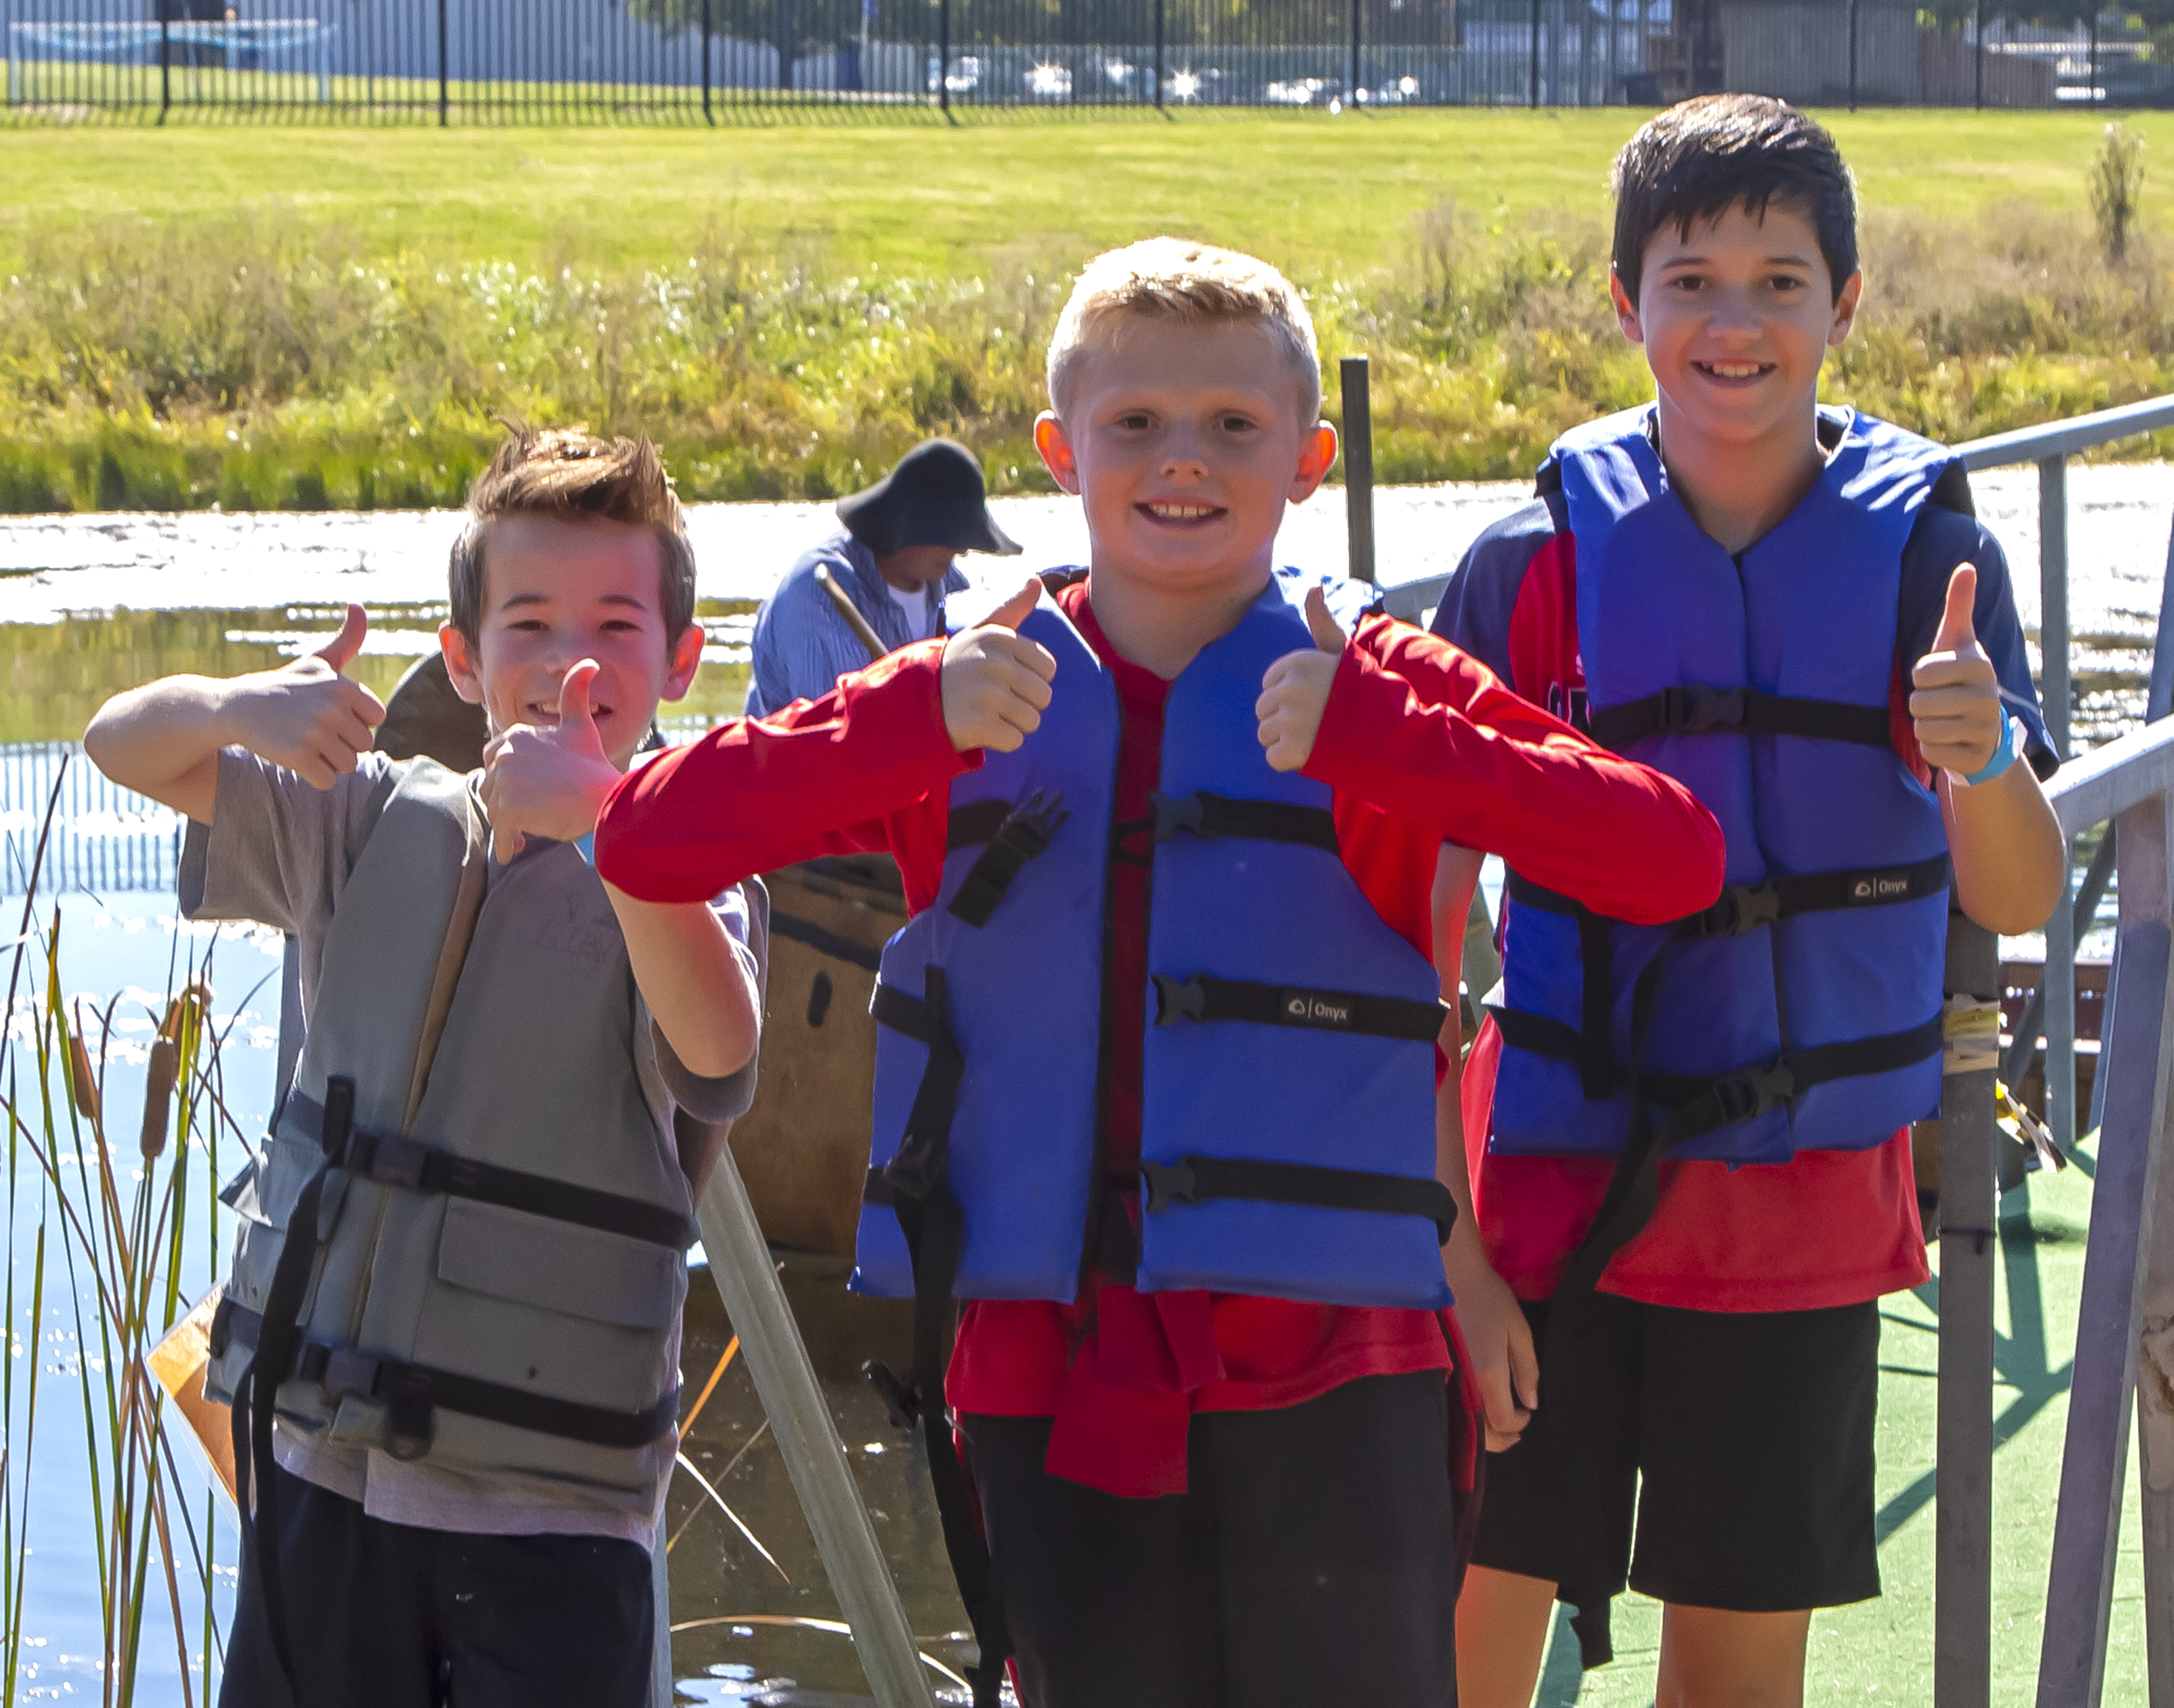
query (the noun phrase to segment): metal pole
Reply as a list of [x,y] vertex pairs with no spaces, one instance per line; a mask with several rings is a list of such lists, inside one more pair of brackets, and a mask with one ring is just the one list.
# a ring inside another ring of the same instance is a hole
[[2121,963],[2128,990],[2102,1052],[2102,1071],[2114,1076],[2099,1145],[2038,1675],[2037,1708],[2095,1708],[2101,1700],[2145,1284],[2155,1246],[2155,1208],[2168,1110],[2170,929],[2168,797],[2160,794],[2123,812],[2117,822]]
[[160,27],[160,123],[165,124],[170,107],[170,0],[161,0],[159,17]]
[[1541,0],[1531,0],[1528,89],[1528,105],[1536,111],[1539,105],[1540,39],[1541,32]]
[[1848,110],[1852,113],[1857,111],[1858,102],[1858,0],[1847,0],[1847,55]]
[[1347,104],[1355,104],[1360,84],[1361,28],[1361,0],[1351,0],[1350,13],[1350,51],[1349,71],[1346,97]]
[[1983,0],[1977,0],[1974,13],[1974,100],[1976,109],[1982,111],[1984,105],[1984,11]]
[[712,30],[711,0],[702,0],[700,19],[700,50],[702,63],[702,107],[706,122],[713,126],[711,48]]
[[852,1633],[857,1657],[880,1708],[933,1708],[933,1701],[900,1600],[848,1467],[846,1456],[729,1149],[722,1150],[698,1212],[710,1267],[826,1571]]
[[1165,0],[1156,0],[1154,9],[1155,104],[1159,111],[1165,109]]
[[1363,355],[1344,357],[1338,365],[1344,419],[1344,444],[1349,577],[1374,583],[1376,576],[1372,498],[1373,468],[1371,443],[1369,358]]
[[438,116],[440,127],[444,128],[448,123],[448,48],[447,0],[437,0],[436,12],[438,66]]
[[1940,1154],[1939,1305],[1936,1446],[1935,1708],[1986,1708],[1990,1694],[1994,1256],[1997,1186],[1993,1087],[1998,1055],[1998,1013],[2002,986],[1997,938],[1957,911],[1950,913],[1945,985],[1949,996],[1974,1004],[1990,1031],[1963,1031],[1950,1042],[1941,1100]]
[[948,118],[950,114],[950,93],[949,86],[949,68],[950,55],[951,0],[941,0],[939,9],[939,53],[938,81],[939,102],[941,109]]
[[[2066,480],[2066,457],[2049,457],[2040,462],[2041,609],[2042,692],[2049,735],[2058,754],[2064,760],[2070,756],[2070,685]],[[2047,923],[2045,965],[2046,1111],[2048,1126],[2062,1144],[2069,1143],[2077,1129],[2074,1089],[2074,959],[2076,933],[2070,903],[2074,895],[2072,857],[2064,865],[2062,901]]]
[[2103,96],[2101,84],[2098,13],[2095,7],[2090,15],[2090,42],[2089,73],[2090,83],[2090,98],[2094,104],[2103,105]]

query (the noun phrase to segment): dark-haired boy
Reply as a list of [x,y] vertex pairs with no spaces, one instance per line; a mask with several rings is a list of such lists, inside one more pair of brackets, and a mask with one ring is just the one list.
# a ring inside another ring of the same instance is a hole
[[[938,1332],[923,1342],[918,1403],[963,1592],[983,1646],[976,1701],[993,1705],[1006,1627],[1035,1708],[1295,1708],[1332,1688],[1352,1701],[1444,1707],[1453,1701],[1454,1451],[1473,1445],[1449,1371],[1434,1093],[1441,1024],[1428,903],[1443,839],[1508,848],[1599,903],[1653,918],[1714,892],[1713,826],[1676,786],[1599,753],[1439,641],[1377,616],[1339,628],[1317,586],[1273,565],[1285,505],[1308,498],[1333,462],[1311,319],[1290,281],[1251,257],[1160,238],[1090,262],[1057,323],[1036,441],[1056,480],[1081,497],[1093,552],[1087,570],[1025,586],[984,624],[900,649],[816,700],[724,726],[622,786],[598,829],[599,869],[635,893],[668,900],[824,851],[894,851],[913,916],[883,955],[873,1159],[857,1284],[919,1297],[946,1332],[952,1295],[968,1301],[946,1372]],[[979,1555],[945,1413],[962,1435],[988,1556]]]
[[1503,994],[1467,1068],[1463,1108],[1479,1239],[1452,1251],[1452,1278],[1499,1452],[1457,1622],[1465,1708],[1529,1703],[1554,1597],[1576,1604],[1587,1664],[1607,1658],[1606,1601],[1626,1583],[1666,1603],[1658,1700],[1669,1708],[1798,1703],[1810,1610],[1878,1594],[1872,1480],[1879,1296],[1925,1278],[1906,1124],[1938,1109],[1944,935],[1950,889],[1971,918],[2004,933],[2035,929],[2059,897],[2064,846],[2036,775],[2052,767],[1998,546],[1974,520],[1963,468],[1939,446],[1816,398],[1823,355],[1847,336],[1861,295],[1851,177],[1827,132],[1779,100],[1732,95],[1690,100],[1647,123],[1619,156],[1612,295],[1624,332],[1647,351],[1658,401],[1566,435],[1542,468],[1536,502],[1483,533],[1445,593],[1435,626],[1531,699],[1691,786],[1724,825],[1729,886],[1714,908],[1660,932],[1603,920],[1512,871],[1506,900]]
[[172,677],[115,697],[92,720],[84,746],[105,774],[188,815],[181,895],[192,917],[262,919],[299,938],[307,1035],[292,1087],[239,1197],[236,1254],[212,1329],[206,1392],[234,1402],[246,1532],[239,1607],[219,1699],[225,1708],[647,1708],[653,1665],[651,1541],[675,1457],[679,1321],[693,1203],[673,1135],[676,1108],[711,1122],[743,1113],[752,1096],[765,911],[758,889],[666,905],[632,900],[601,882],[577,849],[665,700],[684,696],[701,657],[691,556],[679,508],[652,444],[522,432],[478,479],[449,569],[451,615],[440,636],[452,684],[489,717],[483,770],[466,776],[370,750],[382,707],[343,673],[365,635],[361,607],[323,649],[279,669],[230,679]]

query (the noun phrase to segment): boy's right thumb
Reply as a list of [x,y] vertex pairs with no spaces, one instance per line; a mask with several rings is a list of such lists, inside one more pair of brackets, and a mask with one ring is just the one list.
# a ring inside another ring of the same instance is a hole
[[1015,593],[991,612],[979,626],[996,626],[1015,631],[1039,602],[1041,588],[1038,578],[1030,578]]
[[328,664],[335,673],[343,672],[360,651],[367,630],[367,613],[360,603],[349,603],[342,628],[331,641],[316,651],[316,656]]

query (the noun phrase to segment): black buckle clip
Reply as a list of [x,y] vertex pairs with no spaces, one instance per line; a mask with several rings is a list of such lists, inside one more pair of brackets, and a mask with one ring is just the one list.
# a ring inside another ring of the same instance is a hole
[[863,1364],[862,1372],[883,1400],[893,1426],[908,1428],[919,1420],[922,1400],[916,1387],[900,1379],[882,1360],[872,1359]]
[[1712,1093],[1723,1116],[1722,1125],[1753,1117],[1797,1095],[1797,1077],[1793,1068],[1784,1057],[1756,1070],[1750,1070],[1716,1081]]
[[429,1451],[435,1436],[435,1409],[430,1393],[430,1380],[428,1372],[411,1367],[397,1370],[384,1399],[387,1406],[381,1436],[381,1448],[397,1462],[411,1462],[422,1459]]
[[1702,938],[1742,936],[1762,925],[1779,922],[1781,901],[1779,889],[1771,884],[1725,886],[1716,903],[1694,917],[1697,927],[1692,934]]
[[1182,1019],[1200,1021],[1206,1019],[1206,989],[1199,976],[1182,980],[1163,975],[1151,975],[1157,993],[1157,1025],[1171,1024]]
[[354,1078],[341,1074],[327,1078],[322,1107],[320,1141],[323,1154],[337,1162],[344,1155],[353,1134],[356,1088]]
[[1174,1203],[1192,1204],[1197,1203],[1198,1181],[1189,1157],[1170,1165],[1159,1165],[1143,1157],[1138,1165],[1146,1188],[1143,1210],[1147,1213],[1159,1213]]
[[1153,813],[1153,840],[1159,844],[1182,832],[1198,835],[1205,834],[1205,797],[1198,791],[1178,797],[1152,792],[1149,798]]
[[1661,734],[1707,732],[1741,729],[1746,721],[1747,695],[1744,689],[1723,689],[1694,684],[1679,684],[1665,688],[1662,693]]
[[880,1170],[895,1197],[919,1204],[925,1202],[944,1176],[945,1146],[917,1142],[917,1135],[910,1130],[895,1154]]
[[1022,861],[1036,857],[1046,850],[1056,830],[1069,818],[1068,811],[1063,808],[1062,792],[1036,789],[1009,810],[992,841],[1007,844],[1019,853]]

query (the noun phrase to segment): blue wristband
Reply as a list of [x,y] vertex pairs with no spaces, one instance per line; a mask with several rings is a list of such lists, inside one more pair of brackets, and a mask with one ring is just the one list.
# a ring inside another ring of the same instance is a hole
[[1966,786],[1975,786],[1996,779],[2013,764],[2018,755],[2015,719],[2004,712],[2001,738],[1998,746],[1985,765],[1977,771],[1956,780]]

